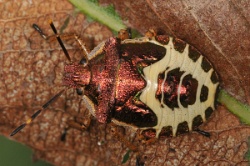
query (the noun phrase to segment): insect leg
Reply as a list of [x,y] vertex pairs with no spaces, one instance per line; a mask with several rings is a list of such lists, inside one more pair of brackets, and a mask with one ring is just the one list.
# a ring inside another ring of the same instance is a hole
[[149,29],[145,34],[146,37],[151,38],[155,37],[157,34],[155,30],[153,29]]
[[136,166],[144,166],[144,162],[141,158],[141,153],[140,155],[138,147],[126,139],[124,131],[124,128],[116,125],[117,124],[115,124],[111,122],[110,124],[111,126],[111,130],[114,137],[115,137],[123,144],[128,148],[129,148],[129,151],[131,151],[135,153],[136,157]]
[[131,28],[126,28],[128,29],[121,29],[118,33],[118,38],[122,40],[129,39],[133,38],[132,37]]
[[[85,130],[90,126],[91,120],[91,112],[89,111],[85,111],[84,113],[79,105],[79,109],[80,110],[76,111],[70,109],[66,112],[68,113],[73,117],[75,118],[73,119],[71,119],[67,121],[67,123],[69,127],[66,129],[72,128],[77,129],[81,131]],[[82,102],[85,104],[85,102],[83,98]]]
[[[50,21],[50,25],[54,33],[57,40],[62,48],[63,51],[68,60],[71,61],[71,59],[68,52],[65,47],[61,39],[59,34],[58,34],[56,29],[52,21]],[[33,28],[45,39],[47,40],[52,37],[54,36],[49,36],[49,37],[45,35],[39,26],[35,24],[33,24]]]
[[[88,58],[87,56],[89,52],[88,51],[86,47],[84,42],[82,41],[78,35],[74,34],[58,34],[56,29],[52,21],[50,21],[50,25],[55,35],[51,36],[48,36],[44,34],[42,30],[38,25],[34,24],[33,23],[33,27],[45,40],[52,39],[52,41],[55,36],[63,50],[64,53],[68,60],[71,61],[71,59],[62,41],[62,39],[70,39],[74,38],[76,40],[83,52],[83,56],[84,56],[80,62],[81,64],[86,65],[88,62]],[[81,62],[85,61],[85,63],[84,64]]]
[[56,29],[51,19],[50,21],[50,25],[54,33],[55,34],[58,41],[63,50],[64,53],[68,60],[71,62],[71,58],[70,57],[67,50],[66,49],[61,39],[59,34],[58,34]]
[[74,120],[70,119],[71,120],[67,120],[68,127],[65,128],[63,134],[61,136],[61,141],[65,141],[66,139],[67,131],[71,128],[77,129],[78,130],[83,131],[89,128],[91,121],[91,114],[88,110],[87,113],[86,111],[87,115],[82,116],[78,113],[74,111],[68,111],[66,112],[75,117]]
[[81,49],[83,53],[83,59],[88,62],[88,60],[87,56],[89,53],[88,49],[87,49],[85,44],[79,36],[75,34],[60,34],[60,38],[63,39],[67,39],[65,40],[70,39],[75,39],[75,40],[78,44],[78,45]]
[[122,143],[132,151],[135,152],[139,151],[138,150],[137,146],[136,146],[126,139],[123,132],[124,128],[116,125],[117,124],[115,124],[111,122],[110,124],[111,126],[111,130],[113,135]]
[[142,157],[138,156],[136,158],[136,166],[144,166],[144,162],[142,160],[141,162],[141,158]]
[[90,125],[91,119],[91,114],[88,110],[87,112],[87,115],[82,116],[84,117],[79,117],[79,113],[78,115],[75,115],[75,119],[73,120],[68,120],[67,123],[68,124],[70,128],[74,128],[79,130],[82,131],[86,130]]
[[68,120],[67,123],[71,129],[72,128],[82,131],[84,131],[87,127],[83,124],[79,123],[74,120]]
[[48,36],[45,35],[42,30],[38,25],[34,24],[32,25],[33,27],[41,36],[42,37],[46,40],[48,39]]
[[199,129],[198,127],[197,129],[193,130],[195,131],[202,135],[207,137],[210,138],[210,133]]

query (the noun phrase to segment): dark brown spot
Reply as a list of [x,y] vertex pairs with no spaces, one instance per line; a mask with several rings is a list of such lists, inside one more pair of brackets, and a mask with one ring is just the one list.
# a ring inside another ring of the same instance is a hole
[[160,136],[167,136],[168,137],[173,135],[172,126],[166,126],[168,127],[163,127],[159,135]]
[[193,60],[193,62],[196,62],[200,56],[201,55],[199,51],[197,49],[190,45],[189,48],[189,53],[188,54],[189,58]]
[[193,122],[192,126],[193,130],[196,130],[203,122],[201,115],[196,116],[193,120]]
[[143,64],[150,65],[162,59],[166,54],[166,48],[162,46],[161,46],[148,42],[144,43],[131,43],[123,44],[121,45],[120,54],[122,55],[127,55],[124,57],[125,56],[121,57],[123,58],[127,61],[131,61],[133,66],[136,66],[139,62]]
[[173,41],[174,46],[175,50],[181,53],[183,52],[186,46],[186,44],[183,40],[176,38],[174,38]]
[[206,101],[208,97],[208,91],[209,91],[207,86],[203,85],[201,89],[200,100],[202,102]]
[[219,83],[219,78],[218,74],[214,71],[213,71],[211,76],[211,80],[215,85],[218,81]]
[[159,74],[158,77],[158,85],[157,83],[158,87],[157,85],[156,98],[157,98],[159,102],[161,102],[162,92],[161,88],[162,86],[163,80],[164,82],[165,72],[163,72]]
[[173,148],[169,148],[169,152],[174,152],[175,154],[176,150]]
[[193,105],[195,103],[196,99],[197,89],[198,85],[198,81],[196,79],[192,78],[192,76],[193,75],[189,74],[187,75],[183,78],[182,85],[180,88],[180,101],[183,107],[187,108],[188,105]]
[[[179,107],[177,99],[178,99],[178,95],[180,95],[180,101],[183,107],[188,107],[188,105],[191,105],[195,103],[196,99],[196,94],[198,85],[198,81],[196,79],[192,78],[192,74],[186,75],[183,79],[182,84],[180,87],[179,92],[178,90],[180,82],[180,78],[185,73],[178,68],[168,71],[166,80],[164,83],[165,72],[158,75],[158,88],[156,92],[156,97],[161,103],[162,94],[164,95],[163,100],[164,104],[166,104],[169,108],[173,109],[175,108],[179,108]],[[163,88],[162,90],[162,85],[164,82]]]
[[122,105],[117,105],[116,103],[116,107],[112,110],[112,118],[113,118],[121,122],[125,123],[129,125],[133,125],[139,127],[152,127],[156,125],[157,123],[157,117],[153,111],[142,102],[137,101],[133,102],[133,96],[131,96],[131,97],[126,103]]
[[177,132],[176,135],[178,135],[189,132],[188,124],[185,120],[185,122],[180,123],[177,128]]
[[[178,105],[177,99],[178,97],[178,86],[180,82],[180,78],[184,72],[183,71],[181,72],[179,67],[168,72],[167,75],[166,81],[164,83],[163,88],[162,90],[161,87],[165,76],[165,72],[158,75],[158,89],[156,93],[156,97],[161,103],[162,93],[163,93],[163,101],[168,107],[172,109],[180,107]],[[163,89],[163,92],[162,91]]]
[[221,87],[219,86],[217,86],[215,95],[214,106],[217,107],[219,103],[217,100],[218,98],[219,93],[221,89]]
[[167,45],[169,42],[169,36],[165,35],[157,35],[159,36],[155,36],[156,41],[157,41],[162,44],[165,45]]
[[211,63],[206,59],[208,58],[203,57],[201,65],[202,69],[206,72],[208,72],[212,67]]
[[155,138],[156,134],[156,133],[155,129],[145,129],[147,130],[143,130],[141,134],[147,139]]
[[207,120],[211,115],[213,113],[213,109],[210,107],[208,107],[205,111],[205,116]]

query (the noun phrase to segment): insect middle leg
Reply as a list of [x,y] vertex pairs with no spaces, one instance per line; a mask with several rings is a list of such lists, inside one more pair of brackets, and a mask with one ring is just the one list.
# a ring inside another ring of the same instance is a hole
[[83,131],[89,128],[91,121],[91,115],[90,111],[87,110],[83,111],[82,110],[79,105],[79,110],[77,111],[69,109],[67,112],[68,113],[73,117],[73,119],[69,119],[67,122],[67,123],[69,127],[70,128],[79,129],[77,130]]
[[91,113],[88,111],[86,111],[84,115],[81,113],[79,113],[75,111],[71,110],[72,111],[67,111],[67,113],[68,113],[74,118],[72,119],[68,119],[66,123],[67,123],[68,127],[65,128],[63,134],[61,136],[61,140],[64,141],[66,140],[67,131],[70,129],[78,129],[76,130],[84,131],[88,129],[90,125],[91,121]]

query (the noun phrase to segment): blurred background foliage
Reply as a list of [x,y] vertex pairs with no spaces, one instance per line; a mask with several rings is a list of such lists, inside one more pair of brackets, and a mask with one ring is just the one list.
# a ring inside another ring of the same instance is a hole
[[0,166],[15,166],[18,162],[18,166],[53,166],[50,164],[40,160],[34,161],[33,158],[32,150],[28,147],[24,145],[14,141],[10,140],[9,139],[5,137],[0,135]]

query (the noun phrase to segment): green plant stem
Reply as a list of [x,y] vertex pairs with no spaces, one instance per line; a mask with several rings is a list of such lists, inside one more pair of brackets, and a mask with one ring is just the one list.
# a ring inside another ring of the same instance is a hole
[[114,31],[118,32],[121,29],[126,29],[126,27],[123,23],[119,16],[114,14],[112,10],[112,12],[107,9],[109,8],[105,8],[100,6],[96,3],[92,2],[89,0],[69,0],[72,4],[76,6],[79,10],[92,18],[97,21],[107,26]]
[[221,90],[218,97],[218,101],[223,104],[223,105],[227,107],[228,110],[240,118],[241,121],[246,124],[250,125],[250,106],[248,105],[246,105],[237,100],[228,94],[225,90]]

